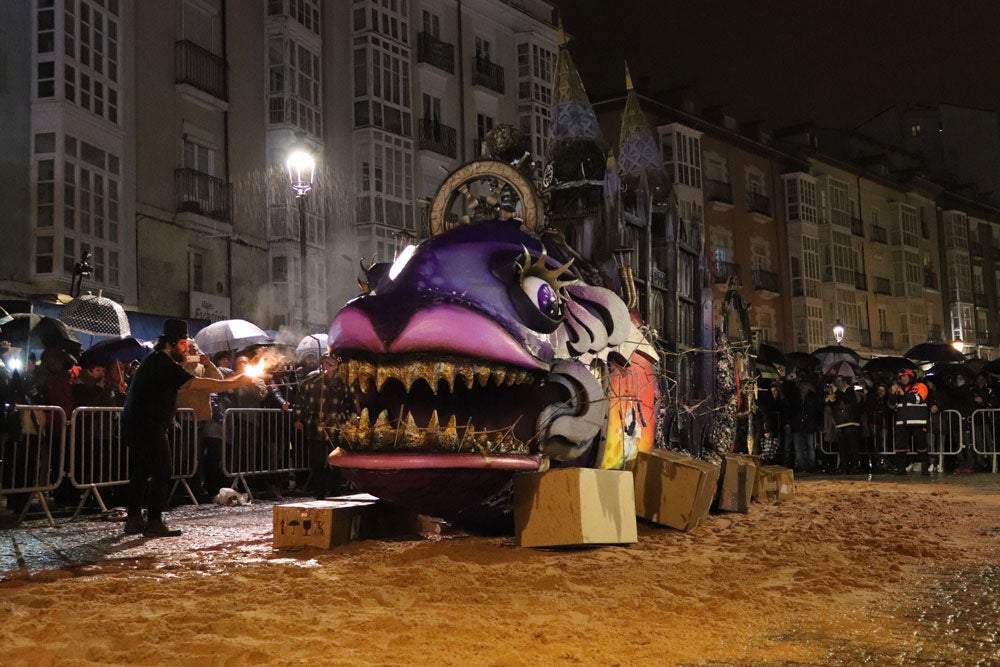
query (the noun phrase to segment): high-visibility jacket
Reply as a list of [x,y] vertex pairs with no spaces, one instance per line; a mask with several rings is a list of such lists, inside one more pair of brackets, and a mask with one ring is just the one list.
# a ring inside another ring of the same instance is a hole
[[929,391],[927,385],[920,381],[914,381],[905,387],[902,395],[893,394],[889,395],[889,406],[895,409],[894,425],[898,427],[903,426],[927,426],[930,415],[930,408],[926,401]]

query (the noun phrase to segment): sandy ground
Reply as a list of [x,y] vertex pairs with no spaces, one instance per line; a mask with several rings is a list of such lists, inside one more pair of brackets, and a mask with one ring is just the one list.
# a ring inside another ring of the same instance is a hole
[[957,569],[996,564],[1000,550],[1000,476],[990,475],[979,485],[800,479],[794,501],[753,505],[749,513],[713,515],[689,534],[641,523],[638,545],[575,550],[518,549],[511,539],[446,534],[438,538],[356,542],[328,551],[272,551],[269,512],[258,510],[239,540],[223,541],[198,524],[177,540],[122,539],[113,525],[91,535],[105,553],[96,563],[35,572],[10,567],[0,578],[0,663],[7,665],[169,664],[174,665],[497,665],[850,664],[830,657],[850,645],[854,655],[897,657],[912,649],[913,636],[902,619],[909,605],[917,604],[929,579]]

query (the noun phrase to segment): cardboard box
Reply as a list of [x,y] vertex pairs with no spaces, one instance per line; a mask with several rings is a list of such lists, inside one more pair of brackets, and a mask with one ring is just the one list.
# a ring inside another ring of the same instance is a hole
[[414,512],[394,503],[383,501],[369,494],[356,494],[311,501],[273,506],[273,548],[312,547],[326,549],[355,540],[368,539],[380,539],[420,535],[429,529],[429,521]]
[[363,511],[376,507],[377,501],[360,500],[356,501],[324,500],[316,500],[282,505],[274,505],[273,510],[273,548],[306,547],[314,547],[326,549],[357,539],[360,534]]
[[756,474],[756,466],[750,457],[738,455],[725,455],[723,462],[718,494],[716,500],[716,510],[723,511],[747,513],[753,491]]
[[780,466],[763,466],[758,472],[757,476],[759,480],[755,486],[759,489],[760,498],[779,502],[783,502],[794,497],[794,474],[791,469]]
[[648,452],[639,452],[634,469],[634,479],[637,516],[663,525],[686,531],[696,527],[708,513],[717,491],[720,467],[711,463],[666,450],[653,450]]
[[516,538],[519,545],[525,547],[545,547],[599,544],[624,544],[637,542],[637,531],[633,477],[630,471],[567,468],[535,473],[517,474],[514,479],[514,513]]

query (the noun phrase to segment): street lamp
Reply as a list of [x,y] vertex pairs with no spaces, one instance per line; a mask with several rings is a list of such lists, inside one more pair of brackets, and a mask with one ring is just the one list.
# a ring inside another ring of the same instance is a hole
[[91,256],[91,252],[84,252],[80,261],[75,264],[73,270],[71,283],[70,296],[76,298],[79,294],[82,288],[82,283],[84,278],[92,275],[93,269],[89,262]]
[[952,347],[960,353],[964,353],[965,346],[964,342],[959,335],[952,343]]
[[839,344],[842,342],[845,333],[845,329],[843,325],[839,319],[835,323],[833,327],[833,333],[836,343]]
[[306,198],[312,187],[315,173],[315,158],[305,146],[300,137],[299,145],[290,153],[286,161],[286,165],[291,185],[298,203],[299,219],[300,251],[300,283],[301,313],[302,327],[306,326],[308,309],[307,304],[307,279],[306,258],[307,254],[306,237]]

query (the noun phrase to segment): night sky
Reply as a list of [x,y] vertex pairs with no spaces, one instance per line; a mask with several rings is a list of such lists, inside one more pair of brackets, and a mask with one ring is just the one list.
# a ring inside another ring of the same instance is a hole
[[887,107],[901,102],[946,103],[1000,110],[1000,0],[759,0],[562,0],[563,25],[575,39],[569,46],[589,93],[594,96],[624,90],[623,62],[627,60],[635,82],[648,76],[650,91],[692,84],[698,92],[700,107],[728,103],[739,122],[762,119],[775,128],[809,120],[831,127],[852,127]]

